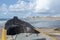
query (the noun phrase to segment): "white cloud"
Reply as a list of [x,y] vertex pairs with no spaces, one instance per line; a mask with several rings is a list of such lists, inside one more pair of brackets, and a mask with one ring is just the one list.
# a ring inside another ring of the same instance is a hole
[[50,8],[48,12],[56,14],[59,14],[60,12],[60,0],[51,0],[50,7],[49,5]]
[[4,15],[8,13],[8,9],[6,4],[2,4],[2,6],[0,6],[0,12],[4,14]]
[[[60,15],[58,14],[57,13],[60,13],[60,0],[27,0],[31,2],[27,2],[22,0],[18,0],[18,2],[17,3],[9,6],[5,4],[3,4],[0,6],[0,13],[1,13],[5,15],[7,14],[7,15],[10,15],[11,14],[11,15],[13,14],[13,15],[16,15],[16,13],[18,13],[18,15],[20,16],[20,14],[19,13],[21,13],[21,16],[23,14],[24,17],[27,17],[32,15],[32,13],[42,13],[43,15],[40,15],[40,16],[53,16],[53,17],[59,17]],[[51,15],[47,15],[51,13],[56,13],[57,15],[51,14]],[[44,13],[49,13],[45,15]],[[12,13],[11,11],[13,11]],[[15,12],[16,11],[16,12]],[[10,12],[11,12],[11,13]],[[43,12],[43,13],[42,12]],[[8,14],[7,13],[8,13]],[[26,13],[26,14],[25,14]]]
[[0,11],[6,11],[7,9],[7,5],[6,4],[2,4],[2,6],[0,6]]
[[12,11],[16,12],[15,11],[19,12],[17,11],[21,12],[21,10],[24,14],[25,12],[29,14],[26,14],[26,17],[30,15],[32,13],[45,12],[48,10],[49,10],[49,6],[50,2],[49,0],[31,0],[30,2],[26,2],[22,0],[17,0],[19,1],[15,4],[9,6],[9,7],[5,4],[3,4],[0,8],[0,12],[2,9],[3,13],[3,14],[7,14],[8,12]]
[[[41,11],[42,10],[43,11],[43,10],[48,10],[49,9],[49,0],[36,0],[35,11]],[[42,10],[42,9],[44,9]]]
[[48,0],[35,0],[34,2],[30,2],[28,3],[24,1],[19,0],[16,4],[12,5],[10,5],[9,10],[12,11],[24,11],[29,10],[30,12],[30,10],[34,12],[41,12],[42,11],[43,12],[49,10],[49,5],[50,1]]
[[32,3],[27,3],[23,1],[18,1],[17,4],[11,5],[10,4],[9,10],[12,11],[20,11],[31,10],[33,6]]

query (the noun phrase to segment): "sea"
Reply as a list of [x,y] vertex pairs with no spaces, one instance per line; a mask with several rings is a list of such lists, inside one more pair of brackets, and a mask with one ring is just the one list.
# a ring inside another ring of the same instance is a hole
[[[20,19],[29,23],[36,28],[54,28],[57,27],[55,28],[60,27],[60,20],[38,20],[26,19]],[[4,24],[10,19],[0,19],[0,28],[2,28],[6,25]]]

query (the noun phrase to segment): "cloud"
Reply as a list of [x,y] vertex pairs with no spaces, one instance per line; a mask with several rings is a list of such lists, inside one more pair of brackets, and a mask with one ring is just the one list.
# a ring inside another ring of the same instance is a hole
[[0,7],[0,13],[7,14],[8,12],[7,5],[6,4],[2,4]]
[[6,11],[7,9],[7,5],[6,4],[2,4],[0,7],[0,11]]
[[36,0],[35,8],[34,6],[35,11],[39,12],[49,10],[49,2],[50,4],[49,0]]
[[60,13],[60,0],[52,0],[51,5],[50,3],[50,8],[49,12],[55,13],[57,13],[55,14]]
[[18,4],[10,5],[9,10],[12,11],[22,11],[31,10],[33,6],[31,2],[29,3],[22,1],[19,0],[17,3]]
[[28,10],[34,12],[43,12],[49,10],[49,3],[51,3],[47,0],[37,0],[28,2],[19,0],[16,4],[12,5],[9,6],[9,10],[12,11],[27,11]]
[[[46,11],[52,12],[55,11],[55,10],[52,9],[56,9],[57,10],[57,7],[54,7],[54,6],[57,6],[55,5],[57,3],[58,4],[56,1],[56,0],[54,2],[52,2],[52,4],[51,4],[51,0],[18,0],[16,4],[13,4],[8,7],[6,4],[4,4],[0,7],[0,11],[4,11],[5,13],[6,11],[14,11],[15,12],[15,11],[17,12],[20,11],[21,12],[22,11],[22,12],[25,12],[25,11],[27,12],[28,11],[28,12],[34,12],[34,13],[37,12],[38,13],[38,12],[46,12]],[[55,4],[54,2],[56,2]],[[50,4],[51,4],[51,5]],[[60,5],[60,4],[59,5]],[[60,10],[60,9],[59,10]]]
[[[0,12],[3,13],[5,16],[8,13],[8,14],[14,14],[15,15],[15,14],[19,14],[20,15],[20,14],[23,15],[24,17],[31,16],[32,12],[34,14],[34,13],[37,13],[37,14],[40,13],[40,14],[44,14],[42,16],[52,16],[53,15],[53,16],[57,16],[57,15],[54,15],[50,13],[56,13],[57,14],[57,13],[60,13],[59,9],[60,10],[60,1],[59,0],[27,0],[27,1],[26,0],[18,0],[16,3],[8,6],[6,4],[4,4],[2,6],[0,6]],[[19,14],[19,13],[21,13]],[[46,13],[47,13],[47,14]],[[46,15],[45,14],[46,14]],[[49,15],[48,15],[49,14]],[[40,16],[41,16],[41,15]]]

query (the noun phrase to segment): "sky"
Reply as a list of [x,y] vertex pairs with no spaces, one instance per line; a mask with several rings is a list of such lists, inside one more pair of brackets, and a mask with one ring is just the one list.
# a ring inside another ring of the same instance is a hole
[[60,17],[60,0],[0,0],[0,18],[12,18],[14,16],[18,16],[20,18],[24,18],[32,16],[36,16],[45,17],[49,16],[56,17]]

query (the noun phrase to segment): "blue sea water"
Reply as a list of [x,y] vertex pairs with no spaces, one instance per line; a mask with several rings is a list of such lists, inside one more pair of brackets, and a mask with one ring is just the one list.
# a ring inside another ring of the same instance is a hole
[[[27,19],[21,19],[25,21],[26,21],[35,27],[49,27],[47,28],[54,27],[60,27],[60,20],[33,20],[29,19],[31,20]],[[2,20],[4,21],[0,20],[0,28],[4,27],[7,20]]]
[[47,28],[56,27],[60,27],[60,20],[53,20],[55,21],[49,20],[42,20],[40,21],[34,21],[30,22],[33,26],[38,27],[49,27]]

